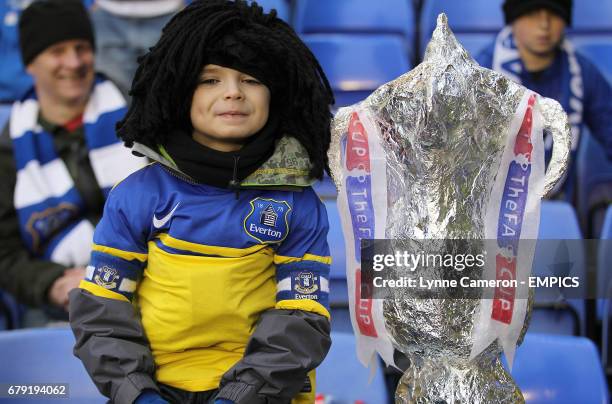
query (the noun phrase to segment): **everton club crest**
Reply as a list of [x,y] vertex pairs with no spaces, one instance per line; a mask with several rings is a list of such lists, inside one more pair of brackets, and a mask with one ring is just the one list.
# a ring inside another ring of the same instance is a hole
[[308,271],[302,271],[297,274],[293,279],[294,283],[294,290],[302,294],[307,295],[311,294],[315,292],[319,289],[318,284],[318,276],[312,272]]
[[116,289],[117,285],[116,281],[119,276],[118,271],[114,268],[108,266],[104,266],[99,269],[99,273],[94,276],[94,280],[98,285],[103,287],[107,289]]
[[265,244],[274,243],[279,243],[285,239],[289,231],[288,220],[288,214],[292,209],[286,201],[275,201],[277,200],[258,197],[250,201],[251,209],[244,221],[244,228],[247,234],[260,242]]

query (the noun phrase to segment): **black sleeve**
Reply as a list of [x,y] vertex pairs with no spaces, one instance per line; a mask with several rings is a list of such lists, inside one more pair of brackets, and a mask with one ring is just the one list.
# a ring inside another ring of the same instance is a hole
[[287,403],[301,391],[309,371],[317,367],[323,360],[331,345],[329,320],[325,317],[315,313],[297,310],[285,310],[273,309],[263,313],[256,328],[248,343],[243,358],[223,376],[220,386],[220,391],[217,397],[231,400],[238,404],[265,404]]
[[9,292],[15,296],[18,301],[33,306],[38,306],[48,303],[47,294],[49,289],[55,280],[61,276],[66,268],[65,266],[48,261],[34,258],[24,245],[20,234],[19,223],[13,200],[16,181],[16,171],[7,124],[0,137],[0,241],[0,288]]
[[69,293],[70,323],[76,338],[75,355],[81,359],[90,376],[101,393],[111,399],[113,403],[124,404],[131,404],[145,388],[159,391],[154,379],[155,366],[153,357],[138,314],[133,305],[129,302],[96,296],[78,287]]

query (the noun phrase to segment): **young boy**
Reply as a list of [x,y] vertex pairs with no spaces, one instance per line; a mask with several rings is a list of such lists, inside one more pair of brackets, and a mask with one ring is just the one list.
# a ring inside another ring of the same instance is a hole
[[[479,64],[502,73],[542,95],[559,101],[568,115],[572,130],[572,157],[575,162],[581,129],[585,123],[591,132],[604,148],[609,158],[612,158],[612,89],[595,66],[575,51],[570,41],[564,39],[565,28],[571,24],[572,0],[506,0],[503,5],[503,9],[507,26],[499,34],[495,42],[476,58]],[[575,164],[572,164],[563,187],[558,190],[560,197],[572,202],[575,184]],[[551,138],[546,139],[547,161],[551,158]]]
[[156,161],[118,184],[110,194],[102,219],[95,232],[92,259],[85,279],[71,295],[70,320],[77,339],[75,353],[82,360],[100,391],[115,403],[170,402],[272,403],[313,402],[315,385],[313,369],[320,364],[330,347],[328,297],[329,250],[326,240],[328,225],[325,209],[310,186],[327,166],[326,152],[330,141],[330,104],[334,103],[331,89],[316,59],[286,23],[244,1],[207,0],[194,2],[168,22],[159,41],[141,61],[131,88],[133,102],[124,120],[119,123],[119,135],[132,150]]

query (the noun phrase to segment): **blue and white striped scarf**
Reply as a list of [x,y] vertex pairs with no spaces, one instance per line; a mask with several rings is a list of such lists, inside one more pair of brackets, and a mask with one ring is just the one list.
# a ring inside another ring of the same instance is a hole
[[[93,236],[93,225],[83,218],[84,203],[75,186],[71,176],[62,159],[58,157],[54,148],[53,137],[38,124],[39,103],[33,90],[23,100],[13,103],[10,120],[10,134],[13,144],[17,175],[14,197],[14,205],[19,219],[21,234],[29,250],[36,256],[69,266],[79,266],[88,264]],[[126,103],[118,89],[110,81],[97,76],[93,90],[83,115],[84,132],[90,160],[97,183],[106,197],[113,185],[144,165],[144,160],[133,156],[116,137],[115,123],[125,115]]]

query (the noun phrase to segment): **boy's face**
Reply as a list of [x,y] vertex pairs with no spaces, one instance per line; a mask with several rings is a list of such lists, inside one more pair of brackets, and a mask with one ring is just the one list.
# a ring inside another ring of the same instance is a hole
[[33,59],[27,66],[27,70],[34,78],[36,90],[56,104],[68,105],[86,102],[90,94],[94,79],[94,54],[90,42],[82,39],[75,39],[59,42],[47,48]]
[[513,34],[518,46],[534,56],[548,56],[555,49],[562,39],[566,25],[564,19],[547,9],[538,9],[530,13],[523,15],[515,20],[512,24]]
[[248,138],[259,131],[266,124],[269,112],[270,92],[266,86],[253,77],[236,70],[216,65],[210,64],[204,67],[199,82],[192,99],[190,115],[193,128],[193,138],[198,142],[213,149],[221,151],[234,151],[239,150]]

